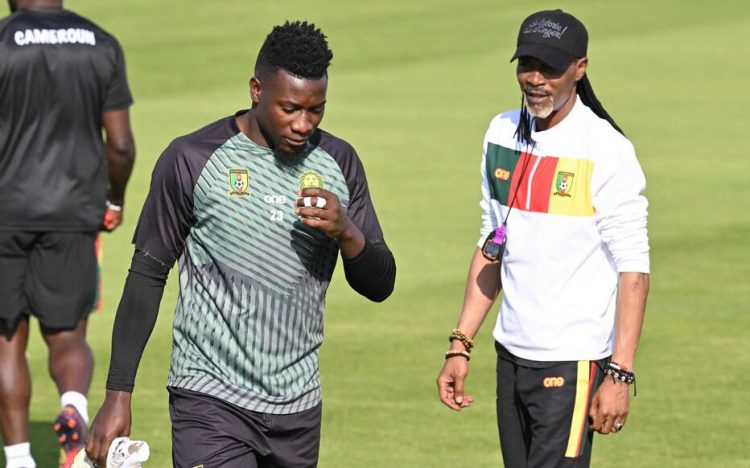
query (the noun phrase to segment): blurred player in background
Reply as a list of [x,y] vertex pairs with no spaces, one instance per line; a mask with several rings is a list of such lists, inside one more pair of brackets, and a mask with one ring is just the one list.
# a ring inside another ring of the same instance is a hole
[[97,286],[97,267],[95,241],[100,230],[113,231],[122,221],[125,188],[134,162],[134,146],[128,110],[133,101],[127,83],[123,52],[115,38],[88,20],[63,8],[60,0],[10,0],[11,14],[0,21],[0,425],[8,468],[36,466],[30,451],[28,427],[31,380],[25,353],[29,335],[29,318],[33,315],[39,320],[42,336],[49,349],[49,371],[61,395],[62,409],[54,424],[61,447],[61,466],[68,466],[85,441],[88,418],[86,397],[93,372],[93,355],[85,339],[87,318],[94,306]]

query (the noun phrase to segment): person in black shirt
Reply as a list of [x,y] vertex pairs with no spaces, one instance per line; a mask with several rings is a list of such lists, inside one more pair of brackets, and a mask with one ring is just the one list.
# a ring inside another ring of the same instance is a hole
[[133,103],[126,78],[123,52],[115,38],[90,21],[62,8],[62,0],[13,0],[9,2],[12,14],[0,20],[0,424],[8,467],[34,466],[28,443],[28,418],[31,384],[25,353],[29,332],[29,316],[36,316],[49,351],[49,369],[60,393],[63,408],[54,426],[62,446],[62,465],[69,466],[85,440],[87,419],[87,394],[93,371],[93,355],[85,339],[87,318],[94,305],[97,281],[95,243],[98,230],[112,231],[121,223],[125,189],[135,157],[128,108]]

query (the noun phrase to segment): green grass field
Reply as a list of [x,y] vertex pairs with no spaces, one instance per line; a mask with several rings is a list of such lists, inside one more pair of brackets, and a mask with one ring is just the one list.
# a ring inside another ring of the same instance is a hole
[[[627,428],[619,435],[596,438],[593,466],[626,464],[630,467],[750,467],[750,347],[748,343],[750,292],[750,162],[740,140],[750,126],[750,95],[745,88],[750,71],[750,50],[741,40],[750,27],[750,10],[744,0],[705,2],[697,0],[514,2],[506,0],[314,1],[70,0],[65,6],[86,15],[116,35],[125,49],[131,86],[137,104],[131,110],[139,155],[127,195],[126,224],[105,239],[104,290],[105,311],[90,319],[90,340],[98,360],[89,401],[93,415],[103,400],[112,322],[132,252],[130,240],[155,159],[173,138],[249,105],[247,84],[259,45],[272,26],[288,19],[310,19],[325,30],[334,53],[324,128],[352,142],[364,161],[378,214],[399,267],[396,291],[387,302],[374,306],[350,291],[339,270],[328,293],[325,342],[322,352],[324,415],[320,467],[501,467],[494,404],[494,355],[491,334],[495,313],[491,313],[477,340],[468,390],[475,395],[476,406],[460,414],[452,413],[437,400],[434,381],[461,304],[466,271],[479,228],[479,172],[482,138],[490,117],[520,102],[511,57],[520,20],[538,8],[561,6],[581,18],[591,32],[589,76],[601,101],[634,142],[649,183],[652,278],[647,318],[638,358],[638,389]],[[135,394],[133,437],[148,440],[153,451],[149,467],[171,467],[170,431],[165,384],[171,343],[171,316],[178,288],[173,274],[163,300],[161,314],[140,367]],[[35,328],[28,354],[33,370],[32,449],[40,467],[56,466],[57,447],[50,425],[60,402],[46,370],[46,350]]]

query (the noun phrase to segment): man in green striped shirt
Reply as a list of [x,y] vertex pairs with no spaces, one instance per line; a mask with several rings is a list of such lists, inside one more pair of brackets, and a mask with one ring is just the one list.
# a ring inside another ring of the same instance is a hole
[[332,57],[325,36],[310,23],[288,23],[274,28],[262,46],[250,84],[252,106],[173,141],[159,159],[153,172],[151,187],[134,236],[135,253],[115,323],[106,401],[95,420],[86,450],[102,467],[112,439],[130,432],[130,403],[137,365],[154,324],[167,272],[179,259],[180,293],[175,313],[173,353],[168,383],[173,434],[174,466],[316,466],[318,457],[321,400],[318,355],[323,336],[324,297],[340,250],[348,283],[359,293],[376,302],[389,297],[395,280],[395,261],[386,244],[371,201],[363,166],[355,150],[346,142],[318,128],[325,110],[328,66]]

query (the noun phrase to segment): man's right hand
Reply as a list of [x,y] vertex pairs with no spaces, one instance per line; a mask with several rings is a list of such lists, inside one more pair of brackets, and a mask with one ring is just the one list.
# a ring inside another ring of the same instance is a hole
[[108,206],[105,212],[105,216],[102,222],[102,229],[107,232],[111,232],[115,230],[118,226],[122,224],[123,218],[122,206],[117,206],[117,209],[114,209],[110,206]]
[[469,366],[468,361],[464,358],[459,356],[447,359],[437,379],[437,383],[440,400],[447,406],[452,409],[457,411],[470,406],[473,402],[473,397],[470,395],[464,395],[464,383],[469,371]]
[[109,448],[113,440],[118,437],[129,436],[131,429],[131,392],[107,390],[105,400],[93,422],[86,441],[86,451],[89,457],[96,462],[99,467],[105,468]]

